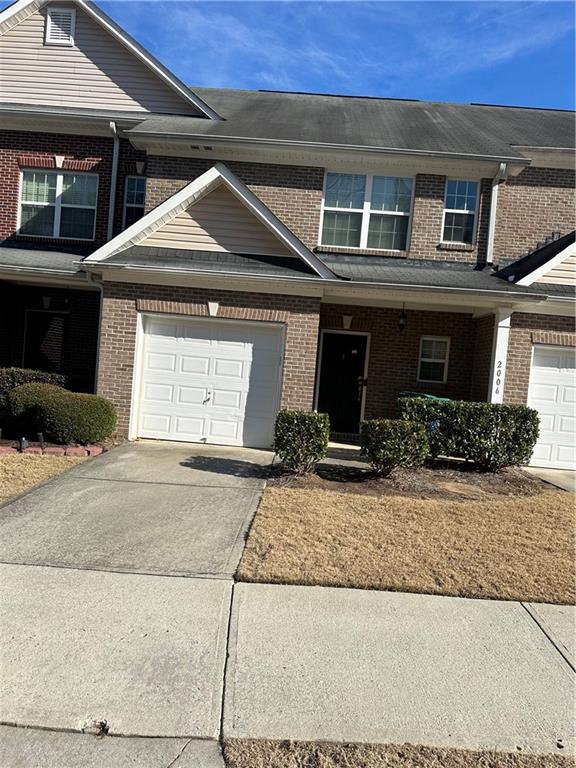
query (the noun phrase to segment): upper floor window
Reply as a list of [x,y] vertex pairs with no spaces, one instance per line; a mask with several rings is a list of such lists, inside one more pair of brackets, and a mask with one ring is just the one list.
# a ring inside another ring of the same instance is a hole
[[24,170],[22,176],[19,226],[18,230],[20,234],[35,236],[82,240],[93,240],[95,235],[96,205],[97,198],[98,176],[93,174],[55,172],[32,170]]
[[442,238],[443,242],[450,242],[470,244],[474,243],[478,202],[478,181],[454,180],[447,180]]
[[413,178],[331,173],[326,174],[322,225],[321,244],[353,248],[391,250],[405,251],[407,247],[413,192]]
[[45,44],[50,45],[58,45],[73,46],[74,42],[75,24],[75,9],[70,7],[63,7],[49,6],[47,10],[45,33]]
[[145,205],[146,178],[143,176],[128,176],[125,180],[124,211],[123,216],[123,227],[126,228],[138,220],[144,215]]
[[418,374],[417,378],[419,382],[440,383],[445,383],[447,379],[448,364],[450,340],[448,337],[427,337],[421,337],[420,344]]

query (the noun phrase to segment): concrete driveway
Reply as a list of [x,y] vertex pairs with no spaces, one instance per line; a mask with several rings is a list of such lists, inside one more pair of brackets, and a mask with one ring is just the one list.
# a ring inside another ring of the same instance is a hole
[[[80,466],[0,508],[0,723],[54,731],[22,731],[18,728],[0,728],[0,763],[8,768],[21,764],[19,755],[27,754],[26,768],[77,765],[203,766],[223,766],[218,744],[227,632],[234,571],[242,551],[243,539],[256,508],[272,456],[268,452],[166,443],[130,443]],[[93,740],[79,734],[97,729],[100,722],[109,734],[127,738],[102,740],[107,744],[95,751]],[[141,737],[154,737],[151,748],[146,747]]]

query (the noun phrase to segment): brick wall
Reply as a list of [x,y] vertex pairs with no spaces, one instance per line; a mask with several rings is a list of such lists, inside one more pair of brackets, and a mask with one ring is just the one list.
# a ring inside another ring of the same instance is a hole
[[470,396],[471,401],[488,401],[489,395],[490,376],[495,319],[495,315],[486,315],[475,320],[474,352]]
[[[397,417],[397,394],[403,390],[424,392],[459,399],[469,399],[470,392],[475,328],[471,316],[456,313],[408,311],[406,329],[400,333],[398,326],[400,310],[394,309],[322,304],[321,308],[320,325],[321,329],[343,330],[342,315],[353,315],[351,330],[363,331],[371,333],[370,342],[365,417]],[[450,354],[447,383],[443,384],[421,383],[417,381],[420,336],[450,336]]]
[[522,256],[555,231],[565,234],[573,230],[575,225],[575,174],[573,170],[534,168],[527,168],[515,177],[511,177],[504,183],[500,185],[498,202],[494,262],[504,259],[512,260]]
[[286,327],[285,358],[281,403],[283,407],[312,408],[318,333],[319,299],[258,294],[207,289],[136,285],[105,282],[102,306],[101,333],[98,378],[98,392],[112,400],[118,409],[120,434],[127,434],[129,425],[137,317],[138,312],[155,312],[203,317],[208,316],[207,301],[220,302],[218,317],[281,323]]
[[[28,241],[38,247],[47,244],[81,252],[92,250],[107,241],[107,235],[113,144],[112,138],[102,137],[77,136],[28,132],[2,131],[0,135],[0,177],[2,181],[0,188],[0,241]],[[20,171],[24,168],[36,168],[48,170],[56,170],[54,155],[64,155],[63,170],[91,172],[99,175],[95,241],[91,242],[60,239],[19,236],[16,234],[20,189]],[[115,218],[115,234],[121,230],[124,193],[124,176],[136,174],[136,160],[145,160],[146,154],[135,150],[127,140],[121,140],[120,147]]]
[[504,402],[524,404],[527,402],[533,344],[547,344],[561,346],[576,346],[576,326],[574,318],[549,315],[522,313],[513,313],[511,320],[511,328],[508,347],[508,355],[504,394]]

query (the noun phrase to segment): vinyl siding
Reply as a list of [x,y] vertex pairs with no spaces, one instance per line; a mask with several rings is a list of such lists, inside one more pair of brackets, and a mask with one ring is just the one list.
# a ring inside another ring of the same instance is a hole
[[220,186],[162,226],[138,244],[142,245],[200,250],[281,256],[291,256],[291,252],[224,186]]
[[[144,111],[178,114],[195,114],[194,106],[189,105],[88,15],[76,7],[76,25],[73,46],[44,45],[46,6],[23,20],[0,36],[0,100],[9,103],[38,104],[49,106],[70,106],[84,108],[129,111]],[[60,8],[66,4],[56,3]]]
[[573,285],[576,280],[576,253],[566,257],[562,262],[540,277],[534,282],[559,284],[568,285]]

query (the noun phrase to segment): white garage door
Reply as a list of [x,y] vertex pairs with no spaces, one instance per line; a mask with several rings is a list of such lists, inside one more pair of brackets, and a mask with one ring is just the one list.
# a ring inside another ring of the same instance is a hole
[[260,323],[245,324],[218,320],[193,320],[147,316],[144,320],[144,334],[137,436],[171,440],[260,447],[268,447],[272,444],[274,419],[278,408],[282,359],[282,327]]
[[573,469],[576,465],[576,417],[575,413],[576,401],[576,349],[560,347],[534,346],[528,401],[528,405],[536,409],[540,416],[540,435],[531,462],[534,466],[540,466]]

